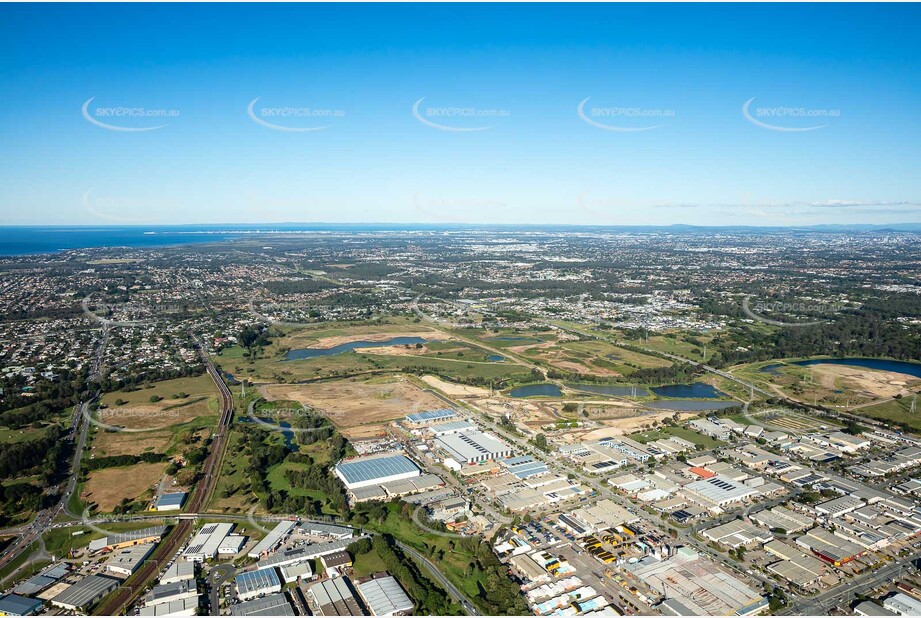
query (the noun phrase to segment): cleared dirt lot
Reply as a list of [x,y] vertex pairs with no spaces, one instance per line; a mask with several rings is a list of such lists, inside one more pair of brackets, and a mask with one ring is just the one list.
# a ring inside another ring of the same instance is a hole
[[100,512],[111,512],[124,498],[135,499],[154,487],[159,481],[167,465],[166,463],[142,463],[131,466],[108,468],[94,471],[90,473],[81,498],[86,504],[95,503]]
[[383,434],[385,423],[403,417],[413,412],[446,407],[445,403],[403,377],[387,381],[381,380],[366,381],[353,379],[294,385],[275,384],[262,386],[259,391],[268,401],[279,400],[293,400],[310,407],[326,415],[346,437],[367,437]]

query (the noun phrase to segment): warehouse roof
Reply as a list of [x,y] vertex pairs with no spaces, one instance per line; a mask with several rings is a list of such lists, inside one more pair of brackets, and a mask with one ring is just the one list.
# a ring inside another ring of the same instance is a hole
[[16,594],[11,594],[0,598],[0,615],[24,616],[36,612],[42,605],[42,601],[26,597]]
[[492,458],[511,449],[507,444],[489,434],[478,431],[472,431],[467,433],[446,435],[436,439],[437,443],[461,462],[486,456]]
[[244,602],[231,606],[231,615],[236,616],[292,616],[296,615],[287,599],[283,593],[272,593],[264,597]]
[[406,419],[411,422],[424,422],[442,419],[451,418],[458,414],[452,409],[438,409],[436,410],[430,410],[417,413],[413,413],[406,416]]
[[92,574],[72,585],[52,599],[52,603],[74,607],[82,607],[94,601],[107,592],[115,589],[121,583],[118,579],[102,575]]
[[408,612],[414,608],[413,602],[405,593],[395,578],[390,576],[370,580],[358,585],[359,591],[373,615],[378,616],[391,615],[398,612]]
[[245,572],[240,574],[235,577],[235,581],[239,592],[243,594],[273,587],[280,587],[281,583],[274,569],[275,568],[262,568],[257,570]]
[[292,521],[281,521],[251,550],[249,551],[248,556],[256,558],[261,557],[262,554],[274,550],[284,537],[296,526],[296,522]]
[[419,469],[411,460],[404,455],[392,455],[381,457],[340,462],[336,467],[337,470],[349,484],[359,483],[386,477],[414,472],[418,473]]
[[320,612],[325,616],[358,616],[363,615],[362,609],[354,595],[348,578],[341,577],[333,579],[325,580],[310,586],[309,591],[316,601],[320,608]]

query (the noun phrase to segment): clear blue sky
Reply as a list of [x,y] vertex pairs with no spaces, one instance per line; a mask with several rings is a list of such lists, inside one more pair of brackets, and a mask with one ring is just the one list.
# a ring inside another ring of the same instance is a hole
[[[281,222],[445,222],[753,225],[921,221],[921,8],[917,5],[297,5],[102,5],[0,5],[0,86],[4,109],[0,122],[0,224],[38,224]],[[176,110],[179,116],[164,118],[102,116],[106,107]],[[267,115],[266,108],[308,108],[341,115],[320,118]],[[460,107],[493,117],[436,116],[430,108]],[[91,119],[122,128],[164,127],[146,132],[104,129],[83,116],[82,107],[93,96],[86,113]],[[767,108],[804,108],[810,116],[770,115]],[[292,128],[327,127],[316,131],[278,131],[256,121]],[[642,131],[611,131],[586,121],[624,129],[657,127]],[[642,116],[618,114],[613,108],[641,109]],[[753,97],[748,120],[741,109]]]

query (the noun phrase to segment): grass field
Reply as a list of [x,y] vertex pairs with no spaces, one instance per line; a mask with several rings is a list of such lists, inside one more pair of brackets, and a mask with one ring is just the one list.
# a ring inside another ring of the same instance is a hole
[[47,427],[34,428],[32,427],[25,427],[20,429],[0,429],[0,445],[5,444],[11,444],[38,439],[44,436],[47,432]]
[[129,466],[106,468],[90,472],[81,498],[88,504],[95,504],[99,512],[110,512],[125,498],[132,500],[142,497],[152,496],[154,488],[162,476],[167,464],[163,463],[140,463]]
[[353,567],[353,572],[356,577],[364,577],[375,573],[387,571],[386,565],[376,552],[372,551],[355,556]]
[[726,443],[683,427],[664,427],[659,429],[640,432],[627,436],[643,444],[660,439],[665,439],[671,437],[678,437],[700,445],[706,449],[718,448],[726,445]]
[[[225,456],[211,506],[218,511],[236,512],[245,511],[248,506],[255,496],[242,488],[247,484],[245,473],[248,463],[248,459],[240,446],[241,436],[241,429],[235,424],[231,429]],[[233,493],[225,496],[229,492]]]
[[916,404],[916,413],[911,413],[912,396],[900,398],[872,406],[868,406],[852,412],[880,420],[898,423],[909,427],[915,431],[921,431],[921,402]]

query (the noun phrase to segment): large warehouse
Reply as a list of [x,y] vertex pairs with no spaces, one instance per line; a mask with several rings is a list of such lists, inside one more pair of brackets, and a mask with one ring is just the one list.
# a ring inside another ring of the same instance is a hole
[[237,588],[238,596],[241,601],[245,601],[269,594],[281,592],[281,582],[274,568],[269,567],[253,571],[243,572],[235,577],[235,581]]
[[335,472],[349,490],[420,476],[421,471],[409,458],[401,454],[387,454],[364,457],[360,457],[340,462],[335,468]]
[[462,464],[471,464],[496,459],[506,458],[512,455],[512,448],[507,444],[491,435],[478,431],[470,431],[465,433],[446,435],[436,439],[435,444],[443,450],[452,458]]

